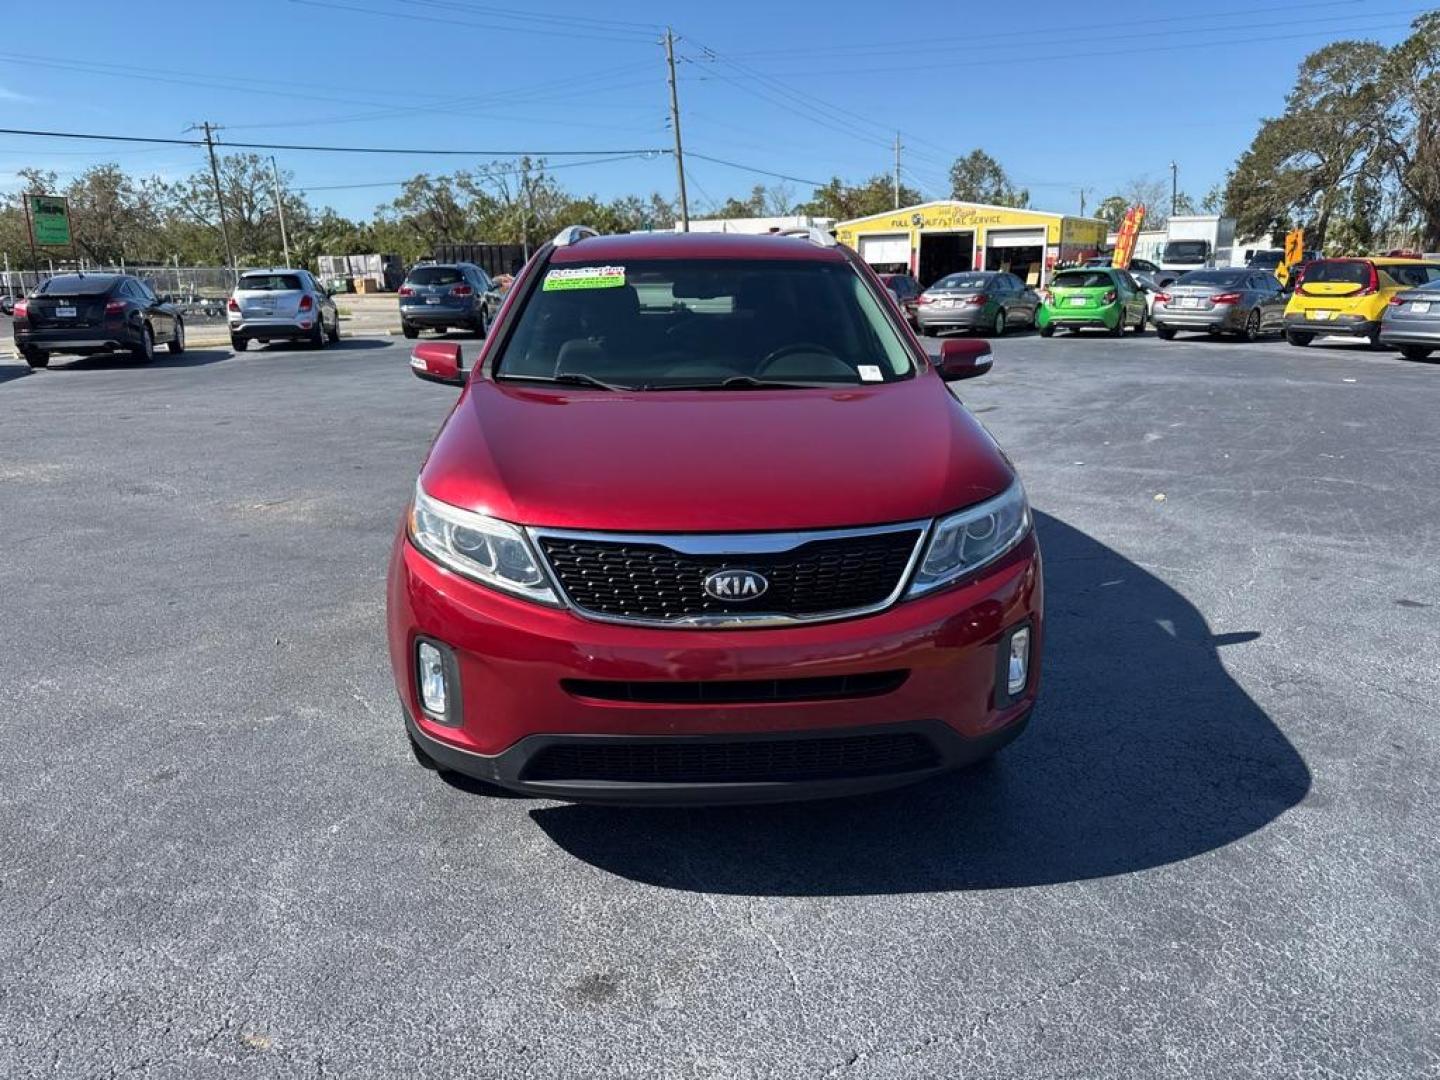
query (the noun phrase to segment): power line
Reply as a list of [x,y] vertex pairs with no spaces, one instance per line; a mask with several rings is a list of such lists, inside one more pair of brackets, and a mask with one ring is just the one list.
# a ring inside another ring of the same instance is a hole
[[[629,160],[654,160],[663,155],[664,151],[650,153],[617,155],[612,157],[576,162],[569,162],[545,166],[542,171],[537,167],[533,171],[550,172],[568,168],[587,167]],[[306,193],[313,192],[362,189],[367,188],[402,187],[411,182],[414,177],[404,180],[389,182],[370,182],[319,186],[295,185]],[[520,174],[523,170],[515,166],[488,165],[485,170],[490,171]]]
[[[386,18],[396,18],[411,22],[416,20],[449,25],[469,26],[504,32],[538,35],[549,37],[563,37],[619,44],[651,44],[654,35],[635,32],[627,35],[617,32],[609,33],[583,32],[579,30],[567,30],[553,26],[519,27],[467,19],[447,18],[410,11],[379,10],[336,2],[336,0],[291,0],[291,3],[317,8],[337,10]],[[422,6],[418,0],[406,0],[413,6]]]
[[824,187],[827,182],[808,179],[762,169],[747,165],[699,153],[688,149],[687,156],[693,158],[757,174],[804,184],[814,187]]
[[[216,140],[214,145],[230,149],[260,149],[274,151],[378,154],[389,155],[495,157],[556,157],[654,154],[668,152],[662,148],[638,148],[597,150],[475,149],[450,149],[316,145],[221,141]],[[0,135],[7,135],[115,142],[197,146],[207,146],[206,140],[148,137],[0,128]]]

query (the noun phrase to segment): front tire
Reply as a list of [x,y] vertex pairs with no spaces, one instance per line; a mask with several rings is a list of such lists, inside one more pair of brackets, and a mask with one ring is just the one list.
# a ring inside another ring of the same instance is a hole
[[132,356],[137,363],[148,364],[154,360],[154,342],[153,333],[150,326],[147,324],[142,327],[141,341],[131,349]]
[[1314,337],[1311,333],[1296,331],[1286,331],[1286,340],[1290,345],[1300,347],[1306,347],[1310,345]]
[[183,320],[177,319],[175,329],[175,338],[167,346],[169,352],[173,355],[179,355],[184,353],[185,349],[185,330]]
[[26,349],[22,351],[23,358],[31,369],[37,369],[49,367],[50,357],[49,353],[43,350],[31,349]]

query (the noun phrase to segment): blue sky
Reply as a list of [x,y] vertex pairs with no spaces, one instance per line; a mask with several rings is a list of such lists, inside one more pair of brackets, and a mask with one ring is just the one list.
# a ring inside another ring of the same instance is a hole
[[[222,140],[479,150],[628,151],[670,146],[661,31],[669,22],[678,36],[682,121],[687,151],[805,180],[857,180],[892,168],[894,128],[902,130],[905,179],[929,197],[942,194],[948,162],[977,145],[994,154],[1043,209],[1074,211],[1083,186],[1094,203],[1136,176],[1168,179],[1168,162],[1178,160],[1182,189],[1202,196],[1248,144],[1260,117],[1279,113],[1300,57],[1332,39],[1367,37],[1394,43],[1425,5],[1401,0],[1173,3],[1154,0],[1119,6],[1040,0],[1023,4],[889,6],[872,2],[582,3],[571,0],[256,0],[233,6],[152,0],[139,6],[86,0],[68,7],[63,34],[12,33],[0,42],[0,126],[171,137],[203,118],[223,126]],[[493,158],[335,155],[281,150],[277,157],[316,203],[365,217],[415,172],[447,172]],[[0,135],[0,189],[15,187],[14,170],[30,163],[71,175],[100,160],[175,179],[203,166],[203,151],[180,147],[113,147]],[[580,164],[556,173],[571,190],[607,196],[676,188],[673,162],[665,156]],[[692,204],[704,205],[776,179],[694,157],[688,163]],[[12,31],[34,24],[34,15],[7,21]],[[809,184],[793,182],[796,197],[808,196]],[[555,155],[552,166],[584,160]]]

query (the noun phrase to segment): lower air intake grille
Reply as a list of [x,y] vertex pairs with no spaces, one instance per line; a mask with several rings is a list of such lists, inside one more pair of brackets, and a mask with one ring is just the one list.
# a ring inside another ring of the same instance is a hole
[[761,680],[695,681],[629,681],[568,679],[561,682],[562,689],[574,696],[609,701],[662,704],[724,704],[839,700],[877,696],[898,689],[908,677],[908,671],[901,670],[836,676]]
[[620,783],[728,783],[840,779],[886,775],[929,769],[940,763],[933,745],[914,732],[796,739],[775,739],[728,742],[674,742],[632,743],[584,742],[556,744],[537,753],[522,777],[529,781],[606,781]]

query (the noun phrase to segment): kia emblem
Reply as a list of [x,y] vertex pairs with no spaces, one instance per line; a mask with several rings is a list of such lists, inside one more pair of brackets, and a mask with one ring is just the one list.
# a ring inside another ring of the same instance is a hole
[[703,581],[703,587],[706,594],[715,599],[725,601],[747,601],[754,600],[765,594],[769,586],[768,580],[759,573],[747,570],[734,570],[726,569],[709,574]]

